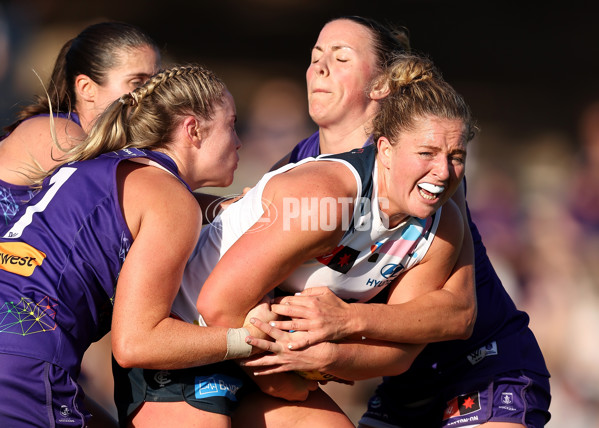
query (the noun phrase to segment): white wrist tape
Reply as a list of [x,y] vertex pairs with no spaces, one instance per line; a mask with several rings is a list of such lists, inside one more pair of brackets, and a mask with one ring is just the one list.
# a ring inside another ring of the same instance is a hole
[[246,337],[250,334],[248,329],[244,328],[230,328],[227,332],[227,350],[224,358],[225,360],[238,358],[242,358],[249,357],[252,351],[252,346],[245,342]]

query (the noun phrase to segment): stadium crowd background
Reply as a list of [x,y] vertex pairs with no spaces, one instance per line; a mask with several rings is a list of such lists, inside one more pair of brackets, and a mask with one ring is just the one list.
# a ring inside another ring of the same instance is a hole
[[[467,166],[468,200],[491,257],[505,285],[519,307],[527,311],[552,375],[552,419],[548,427],[599,428],[599,228],[599,33],[590,2],[486,2],[455,2],[424,0],[371,1],[343,0],[222,0],[215,2],[172,0],[167,3],[152,1],[3,0],[0,4],[0,127],[11,123],[19,105],[43,90],[34,70],[46,81],[60,46],[86,26],[102,20],[121,20],[140,26],[163,47],[164,64],[198,62],[210,67],[224,79],[237,102],[240,135],[244,144],[235,181],[223,194],[234,194],[254,182],[295,144],[316,130],[307,113],[304,75],[312,46],[322,25],[331,18],[351,14],[366,15],[385,23],[407,26],[415,51],[429,54],[447,78],[468,100],[482,130],[470,147]],[[86,357],[84,370],[104,373],[89,380],[85,390],[110,402],[110,366],[105,339]],[[326,388],[356,421],[377,381],[358,382],[354,387],[327,384]]]

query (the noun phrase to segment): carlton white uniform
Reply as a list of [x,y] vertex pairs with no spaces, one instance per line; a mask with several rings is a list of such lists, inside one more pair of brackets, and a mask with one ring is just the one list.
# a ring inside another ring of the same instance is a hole
[[[270,225],[260,222],[265,206],[262,202],[262,193],[269,180],[274,176],[285,172],[306,162],[319,161],[341,162],[351,170],[356,180],[357,188],[352,217],[347,231],[336,249],[330,254],[307,261],[292,273],[279,288],[286,293],[294,293],[310,287],[326,285],[339,297],[349,302],[364,302],[371,299],[402,273],[420,262],[433,241],[442,210],[425,220],[410,217],[392,230],[384,226],[377,197],[377,179],[374,147],[369,147],[338,155],[322,156],[305,160],[269,173],[243,198],[222,212],[213,223],[202,230],[200,239],[187,265],[180,291],[173,305],[173,313],[188,322],[202,322],[196,309],[196,301],[203,284],[218,261],[244,232],[253,233]],[[288,213],[277,213],[277,215],[291,215]]]

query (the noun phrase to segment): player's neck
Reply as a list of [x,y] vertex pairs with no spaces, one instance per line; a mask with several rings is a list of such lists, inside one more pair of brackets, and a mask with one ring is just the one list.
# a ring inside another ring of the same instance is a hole
[[321,127],[319,131],[319,135],[320,149],[322,154],[333,154],[346,152],[356,148],[362,148],[368,137],[363,126],[360,127],[347,130],[339,129],[336,130],[328,128]]

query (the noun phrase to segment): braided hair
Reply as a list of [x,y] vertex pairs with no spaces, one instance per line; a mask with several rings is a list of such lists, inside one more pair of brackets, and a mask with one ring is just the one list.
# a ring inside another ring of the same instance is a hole
[[[199,65],[187,65],[174,67],[157,73],[142,86],[114,101],[97,120],[86,139],[80,144],[66,151],[59,166],[71,162],[95,158],[101,154],[126,148],[149,149],[153,150],[167,148],[173,139],[173,133],[182,118],[187,115],[193,115],[206,120],[212,120],[216,105],[222,104],[226,91],[225,83],[211,71]],[[34,179],[38,183],[53,172],[53,170]]]

